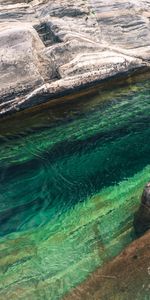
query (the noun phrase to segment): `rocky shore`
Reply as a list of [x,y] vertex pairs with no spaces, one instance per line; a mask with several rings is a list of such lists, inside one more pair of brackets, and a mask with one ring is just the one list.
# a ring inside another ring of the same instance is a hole
[[132,0],[127,1],[123,0],[109,0],[105,1],[87,0],[78,0],[75,2],[71,0],[35,0],[31,1],[27,0],[0,0],[0,76],[1,80],[0,85],[0,115],[2,116],[32,107],[56,98],[72,94],[76,92],[115,77],[125,76],[136,72],[145,71],[149,69],[150,51],[150,5],[149,1],[142,0],[138,1]]

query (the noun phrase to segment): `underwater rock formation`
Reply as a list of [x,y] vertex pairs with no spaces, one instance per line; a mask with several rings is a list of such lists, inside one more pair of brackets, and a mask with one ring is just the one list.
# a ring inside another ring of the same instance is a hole
[[91,300],[96,300],[117,299],[121,300],[132,299],[137,299],[141,300],[145,299],[149,299],[149,293],[150,271],[150,230],[145,235],[131,243],[122,253],[110,262],[104,265],[104,267],[98,269],[83,283],[76,288],[72,290],[72,292],[65,297],[64,296],[64,300],[84,300],[82,299]]
[[134,225],[135,231],[138,236],[143,234],[143,233],[149,229],[150,229],[150,182],[145,186],[141,199],[141,203],[140,207],[138,211],[135,215],[134,221]]
[[79,0],[75,2],[71,0],[52,0],[54,1],[44,0],[4,0],[0,2],[0,75],[1,79],[0,86],[0,114],[1,116],[31,107],[48,101],[52,99],[67,95],[103,81],[109,78],[133,73],[137,70],[145,71],[149,68],[150,52],[149,42],[150,38],[150,5],[148,1],[142,0],[138,1],[130,0],[111,0],[105,1],[85,0]]

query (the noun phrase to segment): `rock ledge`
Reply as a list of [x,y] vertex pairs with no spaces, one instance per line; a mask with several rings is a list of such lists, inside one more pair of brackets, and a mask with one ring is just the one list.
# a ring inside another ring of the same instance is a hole
[[72,0],[35,0],[31,1],[27,0],[0,0],[0,75],[1,79],[0,88],[0,116],[4,116],[8,114],[34,106],[58,97],[78,91],[87,87],[116,76],[131,74],[136,70],[143,71],[149,70],[150,62],[150,7],[149,1],[141,0],[137,1],[133,0],[109,0],[105,1],[87,0],[78,0],[75,2]]

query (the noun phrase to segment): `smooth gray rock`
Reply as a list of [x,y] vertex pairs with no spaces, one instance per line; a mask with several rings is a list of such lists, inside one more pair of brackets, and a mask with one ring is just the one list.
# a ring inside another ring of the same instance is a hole
[[55,98],[63,96],[85,88],[113,77],[125,76],[138,70],[148,70],[150,66],[150,5],[149,1],[139,0],[140,1],[130,0],[77,0],[76,2],[72,0],[35,0],[31,1],[27,0],[0,0],[0,99],[0,116],[4,116],[11,113],[37,105]]

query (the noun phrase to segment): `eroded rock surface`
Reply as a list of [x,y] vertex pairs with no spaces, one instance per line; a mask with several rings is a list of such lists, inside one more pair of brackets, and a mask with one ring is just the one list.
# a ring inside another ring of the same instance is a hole
[[150,5],[149,1],[122,0],[109,0],[105,1],[89,0],[77,0],[76,2],[71,0],[35,0],[31,1],[27,0],[0,0],[0,75],[1,79],[0,86],[0,112],[1,116],[45,102],[49,100],[84,88],[90,84],[94,84],[115,76],[133,72],[139,69],[148,69],[150,64]]

